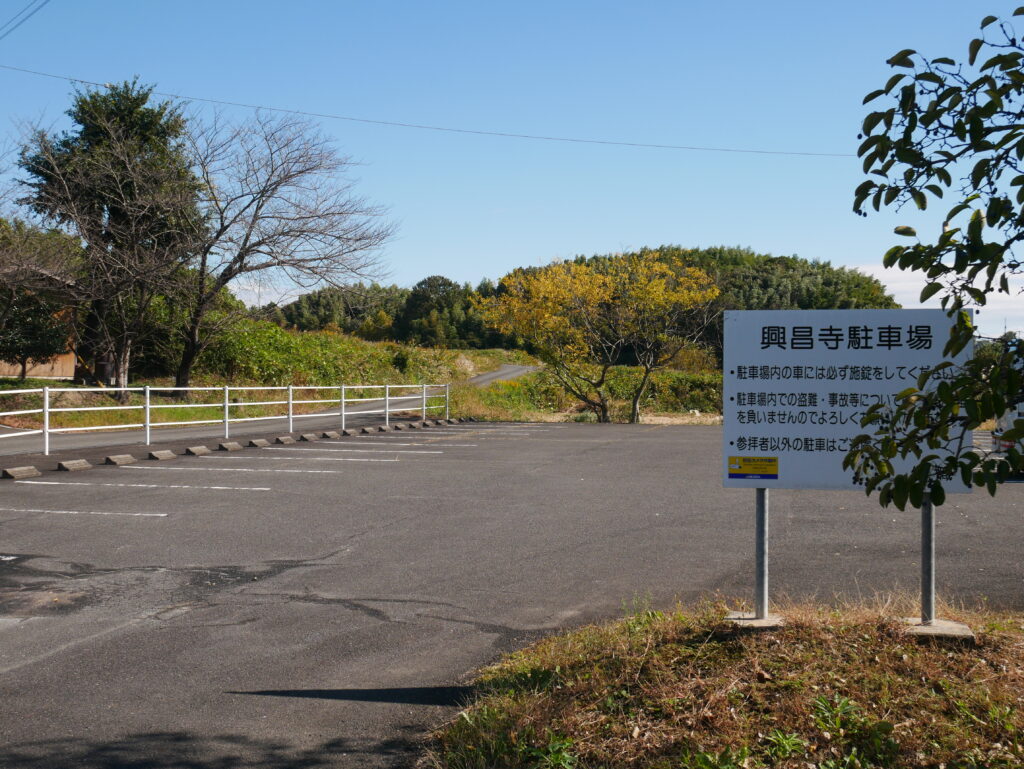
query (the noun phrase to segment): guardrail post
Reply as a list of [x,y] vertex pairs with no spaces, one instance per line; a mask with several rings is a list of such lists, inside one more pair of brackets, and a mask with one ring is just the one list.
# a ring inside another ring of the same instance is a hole
[[151,401],[150,386],[144,386],[144,419],[145,441],[145,445],[151,445],[151,410],[150,412]]
[[43,437],[43,455],[49,455],[49,438],[50,416],[49,410],[50,406],[49,387],[43,387],[43,427],[42,431]]
[[390,385],[385,385],[385,406],[384,410],[385,422],[385,427],[390,427],[390,422],[389,418],[390,414]]
[[445,386],[445,420],[448,420],[450,417],[449,411],[450,399],[450,384],[446,383]]
[[425,383],[422,387],[422,397],[421,418],[424,422],[427,417],[427,386]]
[[224,437],[226,441],[229,437],[229,412],[230,408],[229,395],[229,388],[226,384],[223,388],[223,408],[224,430]]
[[293,385],[288,385],[287,406],[287,412],[288,432],[294,432],[293,419]]
[[346,428],[346,386],[341,384],[340,407],[341,430],[344,431]]

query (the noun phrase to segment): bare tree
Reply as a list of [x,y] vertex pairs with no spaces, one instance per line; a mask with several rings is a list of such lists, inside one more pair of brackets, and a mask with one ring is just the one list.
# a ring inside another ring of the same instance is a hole
[[197,243],[182,299],[187,307],[188,318],[183,329],[184,346],[176,377],[176,386],[188,386],[193,365],[218,328],[207,321],[221,291],[238,279],[309,286],[325,282],[333,285],[375,275],[379,270],[379,249],[393,232],[392,226],[382,220],[383,211],[353,193],[353,182],[346,177],[353,165],[313,123],[290,116],[268,116],[261,113],[242,124],[229,124],[216,117],[205,125],[193,119],[188,136],[190,158],[201,185],[199,201],[202,228],[193,233]]

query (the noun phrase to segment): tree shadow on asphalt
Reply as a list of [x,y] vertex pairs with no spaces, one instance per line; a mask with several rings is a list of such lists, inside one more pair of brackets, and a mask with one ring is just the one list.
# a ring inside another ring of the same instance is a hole
[[359,739],[336,739],[313,748],[300,749],[280,741],[260,740],[238,735],[201,736],[182,732],[161,732],[132,735],[119,740],[93,741],[78,738],[27,743],[0,748],[0,767],[7,769],[182,769],[322,769],[328,767],[411,767],[419,754],[421,726],[399,727],[400,736],[378,741]]
[[455,707],[465,705],[475,690],[471,686],[426,686],[424,687],[402,687],[367,689],[315,689],[231,691],[227,694],[305,698],[418,705],[429,705]]

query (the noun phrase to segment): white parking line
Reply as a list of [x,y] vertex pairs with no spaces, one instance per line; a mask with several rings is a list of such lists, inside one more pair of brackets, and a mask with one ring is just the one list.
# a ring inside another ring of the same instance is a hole
[[413,454],[442,454],[444,451],[430,451],[410,450],[396,449],[398,450],[380,449],[359,449],[337,448],[318,448],[312,447],[308,448],[286,447],[264,447],[263,450],[282,451],[315,452],[342,452],[365,453]]
[[[418,442],[410,443],[404,442],[400,443],[392,442],[388,442],[388,445],[401,446],[431,446],[442,445],[445,447],[478,447],[478,444],[460,444],[429,442]],[[346,441],[343,442],[348,445],[373,445],[373,441]],[[337,443],[332,441],[322,441],[325,443]]]
[[167,517],[168,513],[133,513],[117,512],[95,511],[81,511],[38,509],[28,509],[0,507],[0,511],[7,512],[38,513],[69,515],[95,515],[116,516],[139,517]]
[[[202,456],[203,459],[224,459],[241,461],[276,460],[303,460],[306,458],[291,456],[282,457],[256,456],[224,456],[211,454]],[[399,459],[358,458],[318,457],[314,457],[313,460],[318,461],[338,461],[361,462],[398,462]],[[400,453],[398,452],[386,452],[389,453]]]
[[346,471],[336,470],[315,470],[303,469],[299,470],[285,469],[236,468],[194,467],[165,467],[130,465],[118,468],[124,470],[172,471],[184,471],[188,472],[197,471],[228,472],[250,472],[273,473],[309,473],[332,474],[344,474]]
[[[489,435],[525,435],[529,433],[523,432],[479,430],[473,431],[464,431],[442,432],[424,431],[421,437],[444,436],[481,437]],[[396,438],[406,438],[410,437],[410,433],[386,433],[374,435],[377,439]]]
[[271,491],[272,487],[247,487],[180,485],[172,484],[147,484],[113,483],[73,482],[19,480],[14,483],[38,485],[65,486],[96,486],[117,487],[195,489],[206,490],[222,490]]

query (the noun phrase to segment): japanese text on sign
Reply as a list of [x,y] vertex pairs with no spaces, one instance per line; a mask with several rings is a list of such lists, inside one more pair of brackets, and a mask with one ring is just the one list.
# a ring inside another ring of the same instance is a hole
[[[807,311],[726,311],[723,388],[724,439],[723,448],[725,486],[776,488],[854,488],[853,475],[841,467],[852,438],[864,431],[860,423],[866,409],[878,404],[892,406],[896,393],[915,385],[919,375],[931,372],[943,360],[942,351],[951,322],[942,310],[849,310]],[[771,458],[777,462],[775,473],[752,471],[757,459]],[[945,368],[931,374],[935,382],[955,376],[955,368]]]

